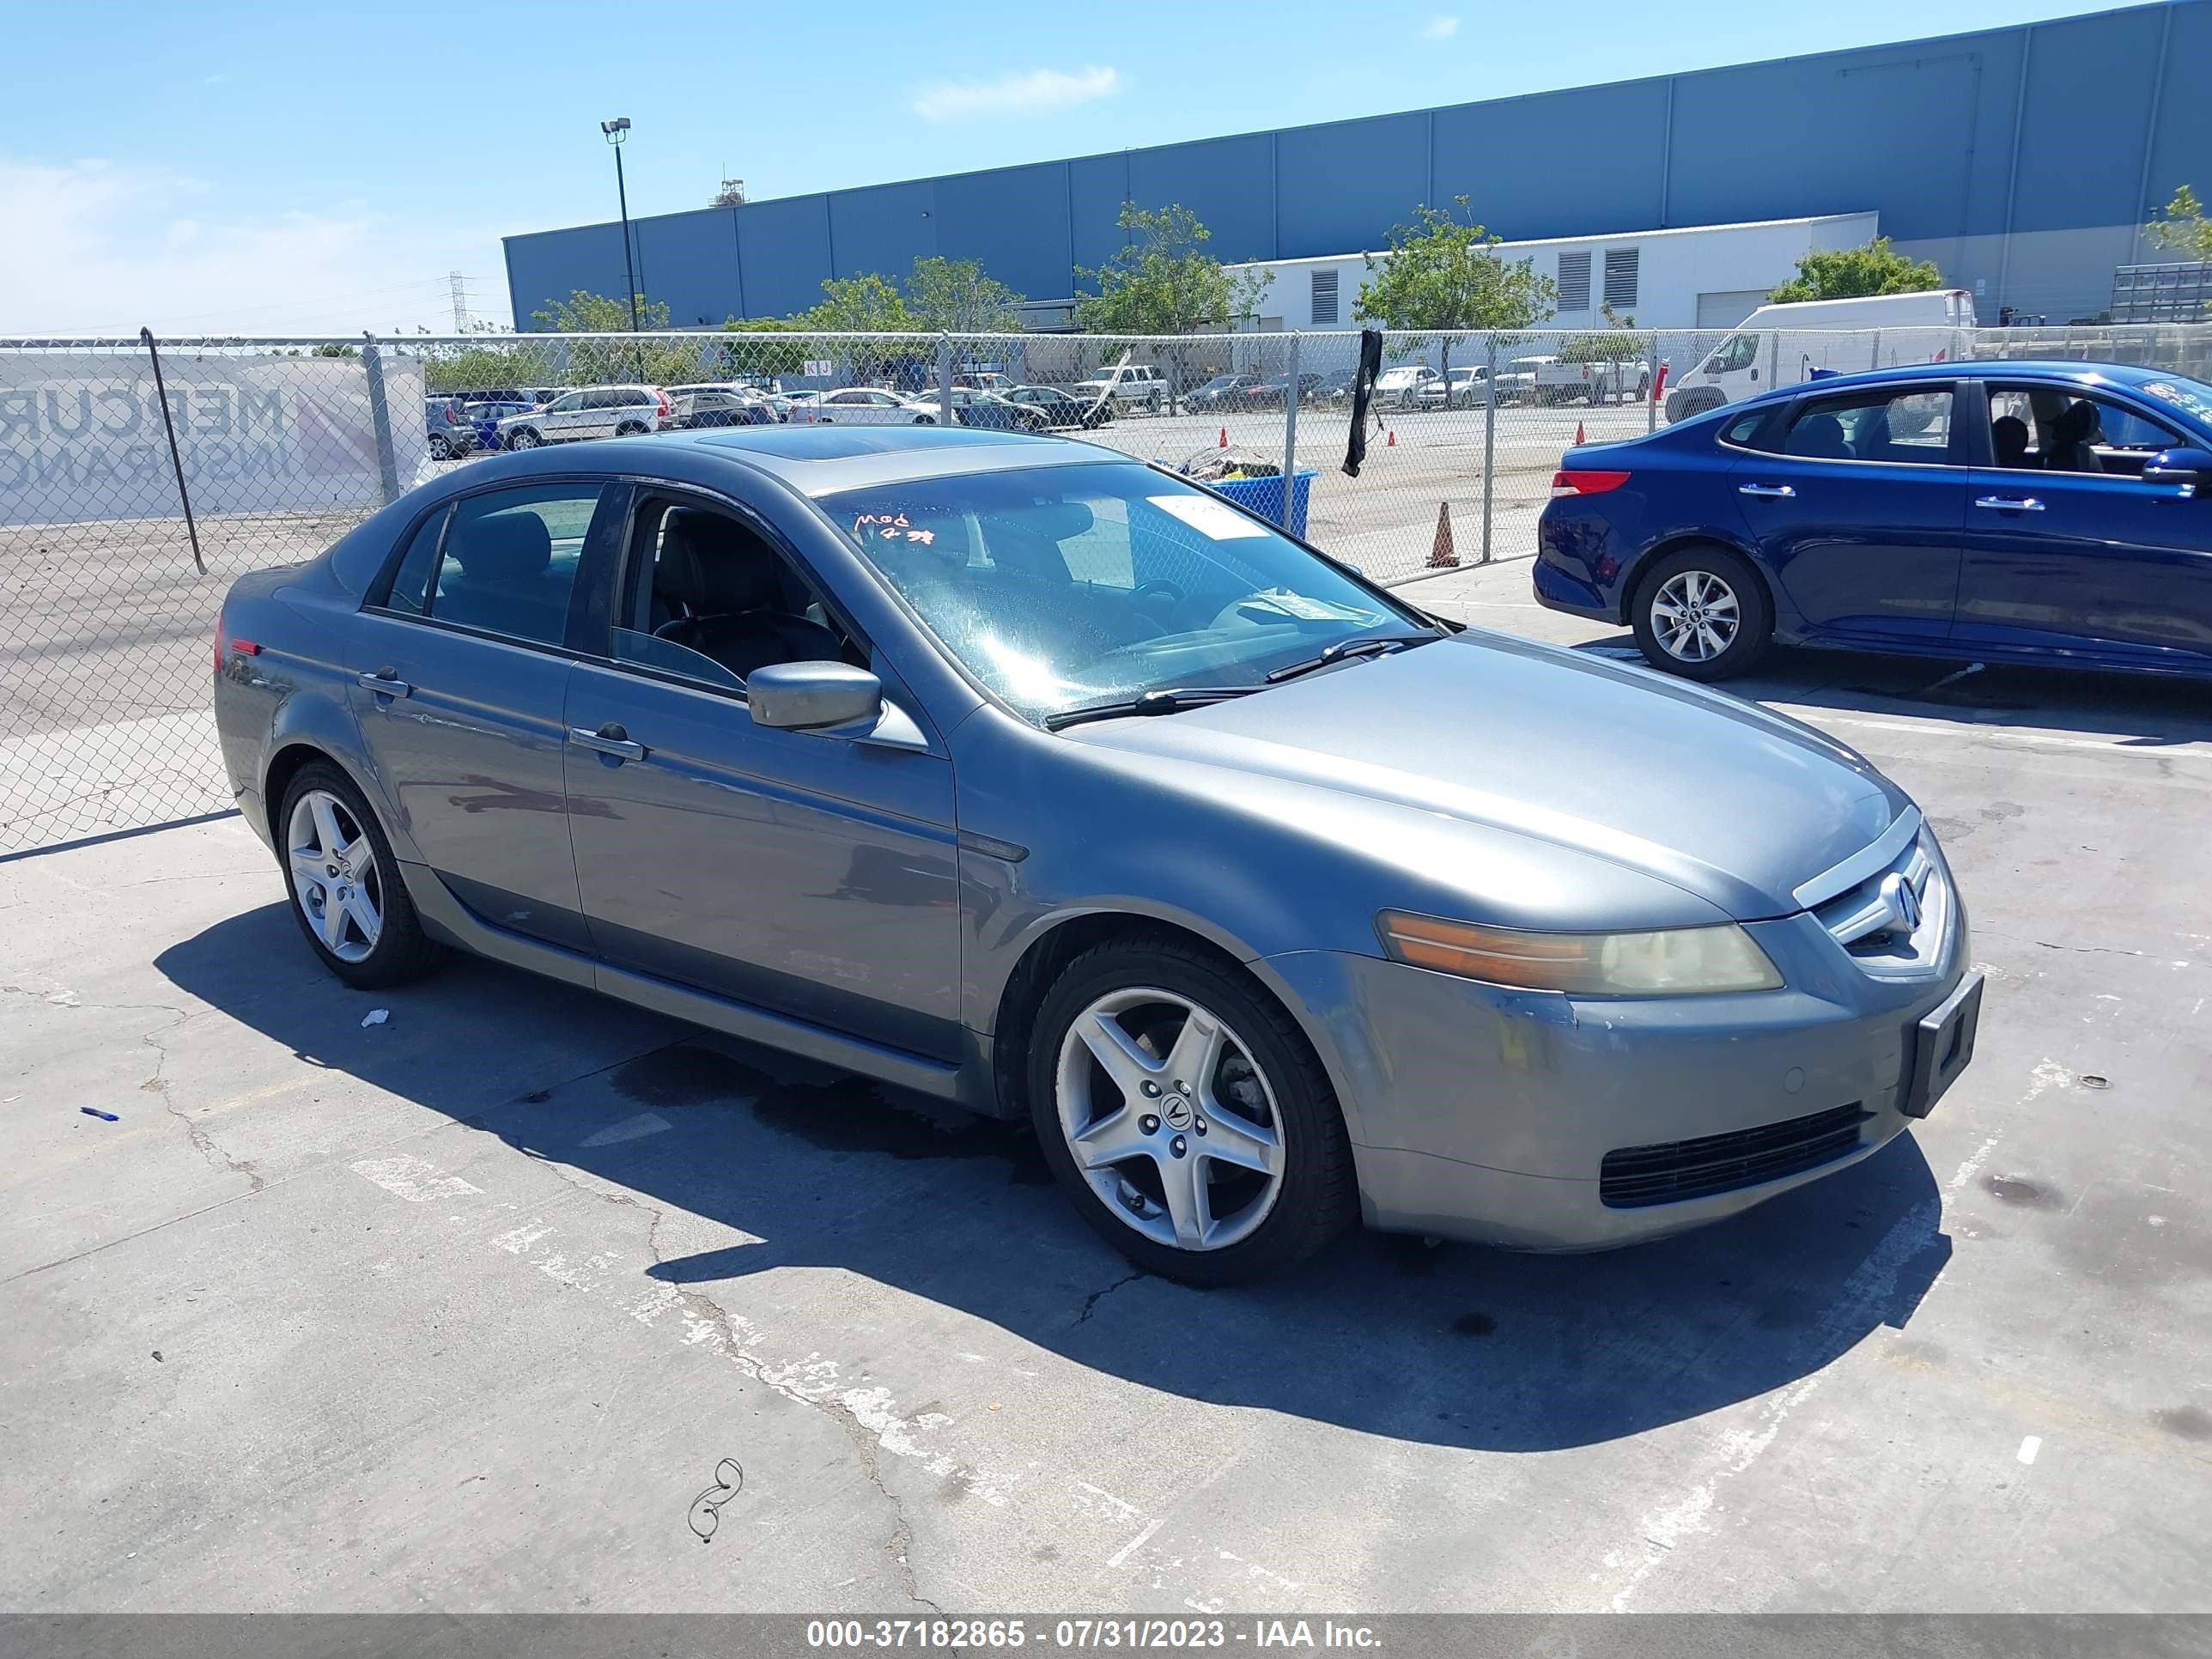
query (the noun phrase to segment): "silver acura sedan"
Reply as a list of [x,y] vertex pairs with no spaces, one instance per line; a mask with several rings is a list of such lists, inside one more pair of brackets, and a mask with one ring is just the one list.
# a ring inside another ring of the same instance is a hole
[[1905,795],[1847,747],[1760,708],[1644,671],[1439,621],[1202,488],[1088,443],[954,428],[723,429],[504,456],[448,475],[384,508],[310,563],[240,580],[216,625],[215,702],[229,780],[246,819],[272,846],[308,945],[348,984],[395,985],[457,947],[1034,1127],[1073,1203],[1139,1267],[1198,1284],[1245,1280],[1297,1261],[1348,1222],[1547,1250],[1609,1247],[1710,1222],[1863,1158],[1929,1109],[1972,1056],[1980,996],[1963,908],[1935,836]]

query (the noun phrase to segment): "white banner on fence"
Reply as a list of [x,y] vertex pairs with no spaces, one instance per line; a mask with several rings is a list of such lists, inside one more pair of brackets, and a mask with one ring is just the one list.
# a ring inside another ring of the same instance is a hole
[[[359,358],[167,353],[161,359],[169,408],[195,514],[208,516],[295,510],[370,509],[382,503],[383,492],[367,370]],[[0,524],[20,525],[176,518],[183,516],[151,363],[137,353],[0,352]],[[432,476],[425,444],[422,363],[386,355],[382,362],[390,430],[402,490]]]

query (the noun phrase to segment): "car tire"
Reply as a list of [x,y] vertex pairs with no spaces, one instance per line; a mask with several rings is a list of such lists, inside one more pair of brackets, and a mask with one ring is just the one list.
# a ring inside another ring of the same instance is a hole
[[[1161,933],[1111,940],[1078,955],[1052,984],[1032,1024],[1026,1074],[1032,1118],[1048,1167],[1088,1223],[1141,1270],[1190,1285],[1210,1287],[1250,1282],[1283,1272],[1321,1249],[1357,1215],[1358,1201],[1348,1136],[1328,1078],[1297,1024],[1261,987],[1192,940]],[[1173,1062],[1191,1054],[1175,1041],[1196,1021],[1218,1036],[1210,1076],[1196,1079],[1172,1075]],[[1105,1048],[1127,1078],[1156,1070],[1126,1091],[1096,1057]],[[1090,1143],[1087,1168],[1077,1159],[1078,1138],[1104,1127],[1111,1139]],[[1079,1027],[1103,1036],[1103,1018],[1113,1021],[1122,1040],[1086,1041]],[[1206,1243],[1190,1242],[1201,1224],[1212,1234]],[[1125,1155],[1098,1156],[1126,1144]]]
[[937,424],[935,418],[926,415],[917,416],[913,423],[919,425],[933,425]]
[[511,451],[531,449],[541,446],[544,441],[534,428],[520,428],[509,434],[507,440],[507,447]]
[[451,441],[441,434],[431,434],[428,438],[428,444],[429,455],[434,461],[449,461],[454,459],[456,452]]
[[289,783],[273,821],[278,858],[295,920],[326,969],[355,988],[371,989],[396,986],[419,978],[436,965],[445,952],[423,930],[384,829],[350,777],[331,762],[317,760],[302,766]]
[[1678,550],[1660,559],[1638,580],[1631,605],[1631,620],[1638,649],[1653,667],[1697,681],[1717,681],[1747,672],[1765,653],[1772,637],[1772,613],[1765,586],[1753,568],[1737,554],[1716,545],[1702,544]]
[[614,434],[617,438],[646,434],[650,429],[646,424],[634,422],[619,423]]

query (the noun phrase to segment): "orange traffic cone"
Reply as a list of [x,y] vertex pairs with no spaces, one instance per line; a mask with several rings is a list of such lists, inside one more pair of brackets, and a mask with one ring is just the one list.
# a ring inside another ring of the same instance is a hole
[[1228,443],[1225,425],[1220,428],[1217,447],[1224,448],[1228,447]]
[[1577,430],[1574,441],[1576,445],[1579,446],[1586,443],[1586,438],[1583,422],[1578,419]]
[[1396,443],[1395,429],[1386,429],[1386,447],[1395,447]]
[[1431,553],[1427,562],[1428,568],[1456,568],[1461,564],[1455,548],[1448,502],[1440,502],[1439,514]]

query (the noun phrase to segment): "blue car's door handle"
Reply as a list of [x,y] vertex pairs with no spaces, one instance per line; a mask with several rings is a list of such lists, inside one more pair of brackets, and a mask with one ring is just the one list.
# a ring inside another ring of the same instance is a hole
[[642,760],[647,753],[645,744],[629,739],[625,727],[611,722],[595,731],[573,727],[568,734],[570,741],[618,760],[629,761]]
[[1976,498],[1973,504],[1979,508],[2005,511],[2041,512],[2045,510],[2045,503],[2033,497],[2008,497],[1990,495]]
[[387,668],[373,672],[362,672],[357,677],[359,684],[380,696],[398,698],[408,696],[413,689],[410,684],[398,679],[392,670]]
[[1794,487],[1785,484],[1746,483],[1739,486],[1739,493],[1743,495],[1764,498],[1784,499],[1795,498]]

